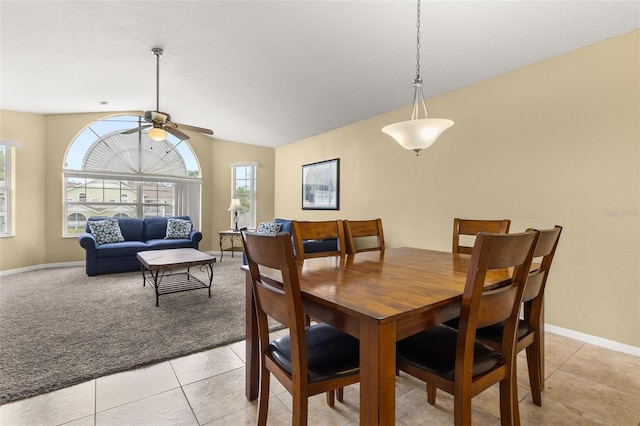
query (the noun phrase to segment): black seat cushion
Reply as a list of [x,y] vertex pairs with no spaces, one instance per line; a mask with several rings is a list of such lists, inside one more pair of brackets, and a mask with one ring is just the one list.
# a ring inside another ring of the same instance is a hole
[[[502,337],[504,325],[504,323],[503,322],[486,327],[477,330],[477,337],[480,337],[496,341],[502,341]],[[528,323],[523,320],[519,320],[517,335],[517,339],[520,339],[527,334],[530,330]]]
[[[504,321],[496,324],[478,329],[477,328],[476,337],[478,338],[482,337],[482,338],[499,342],[503,341],[502,340],[502,336],[504,325]],[[517,339],[520,339],[529,333],[530,329],[529,324],[520,318],[518,326]],[[444,323],[446,325],[456,329],[458,328],[459,317],[448,321]]]
[[[309,382],[316,382],[347,375],[356,374],[359,370],[359,340],[324,323],[316,324],[305,328],[307,350],[308,378]],[[291,353],[290,336],[288,334],[271,342],[269,349],[274,360],[291,375]]]
[[[457,330],[445,325],[439,325],[397,342],[397,358],[431,373],[436,374],[448,380],[454,380],[456,347],[458,334]],[[499,363],[501,358],[500,354],[482,343],[476,341],[474,352],[474,359],[473,376],[487,372]]]

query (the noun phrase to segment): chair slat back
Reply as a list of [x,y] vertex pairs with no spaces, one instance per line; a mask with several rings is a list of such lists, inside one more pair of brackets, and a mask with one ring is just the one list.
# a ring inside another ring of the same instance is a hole
[[[345,220],[344,222],[346,245],[347,253],[351,254],[365,251],[384,250],[384,234],[381,219],[355,221]],[[376,237],[376,245],[356,248],[355,238]]]
[[[292,246],[290,235],[286,233],[281,233],[274,235],[264,234],[242,231],[243,246],[247,259],[255,302],[261,351],[266,351],[269,341],[269,333],[267,317],[273,318],[290,329],[291,340],[292,361],[295,365],[299,359],[306,373],[306,346],[304,330],[305,326],[298,272]],[[267,270],[268,276],[263,275]],[[278,280],[277,275],[282,277]]]
[[480,328],[495,324],[506,320],[509,316],[515,300],[518,296],[519,287],[512,285],[508,285],[497,289],[483,292],[482,297],[478,311],[478,315],[476,324],[476,328]]
[[[544,288],[562,230],[561,226],[556,225],[553,229],[540,230],[540,236],[534,254],[534,258],[542,258],[540,267],[530,273],[526,285],[523,299],[524,303],[544,294]],[[529,227],[528,231],[533,229]]]
[[[473,351],[477,328],[504,320],[502,355],[504,361],[513,359],[517,319],[526,280],[531,264],[539,232],[530,231],[516,234],[491,234],[482,232],[478,234],[473,250],[462,300],[459,328],[456,368],[456,374],[464,374],[465,368],[471,370],[473,363]],[[510,283],[492,290],[484,290],[486,274],[490,269],[513,268]]]
[[[295,247],[296,258],[301,259],[315,257],[342,255],[346,255],[344,228],[342,220],[320,221],[294,221],[292,223],[292,229]],[[337,239],[337,250],[328,251],[316,253],[305,253],[304,248],[303,241],[308,240],[324,240],[327,239]]]
[[480,220],[455,218],[454,221],[452,239],[452,252],[454,253],[471,254],[474,246],[462,245],[460,241],[460,236],[463,235],[474,236],[481,232],[505,234],[509,233],[510,220],[506,219],[498,220]]

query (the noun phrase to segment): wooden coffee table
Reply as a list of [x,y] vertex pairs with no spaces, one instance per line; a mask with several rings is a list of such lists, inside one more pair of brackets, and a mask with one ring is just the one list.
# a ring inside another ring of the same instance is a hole
[[[156,299],[156,307],[159,306],[159,295],[201,289],[207,289],[211,299],[211,286],[213,275],[213,265],[216,261],[216,258],[192,248],[182,248],[180,249],[153,250],[136,253],[141,265],[144,287],[148,281],[155,289]],[[190,267],[199,266],[201,270],[205,270],[208,277],[208,285],[190,273]],[[180,268],[186,268],[186,272],[174,272]]]

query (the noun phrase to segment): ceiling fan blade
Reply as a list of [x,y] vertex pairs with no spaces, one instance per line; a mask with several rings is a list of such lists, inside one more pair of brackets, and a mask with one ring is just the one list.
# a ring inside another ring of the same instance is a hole
[[177,123],[171,123],[176,127],[174,128],[179,128],[185,130],[193,131],[209,135],[213,135],[213,131],[209,129],[194,126]]
[[144,125],[146,126],[142,126],[127,130],[120,133],[121,134],[131,134],[137,132],[146,128],[153,127],[150,125]]
[[165,128],[166,131],[179,139],[184,140],[189,140],[190,138],[189,136],[182,132],[174,128],[167,126]]

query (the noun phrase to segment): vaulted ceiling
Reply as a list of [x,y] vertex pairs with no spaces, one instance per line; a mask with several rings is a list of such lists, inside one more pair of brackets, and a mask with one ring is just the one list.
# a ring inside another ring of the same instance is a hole
[[[217,138],[259,145],[277,147],[410,104],[416,63],[416,1],[267,1],[17,1],[0,1],[0,109],[46,114],[154,110],[156,102],[155,58],[150,51],[153,46],[165,48],[160,63],[160,110],[170,113],[173,121],[213,129]],[[640,1],[480,1],[423,1],[421,8],[421,74],[425,82],[425,98],[440,94],[612,37],[640,28]]]

